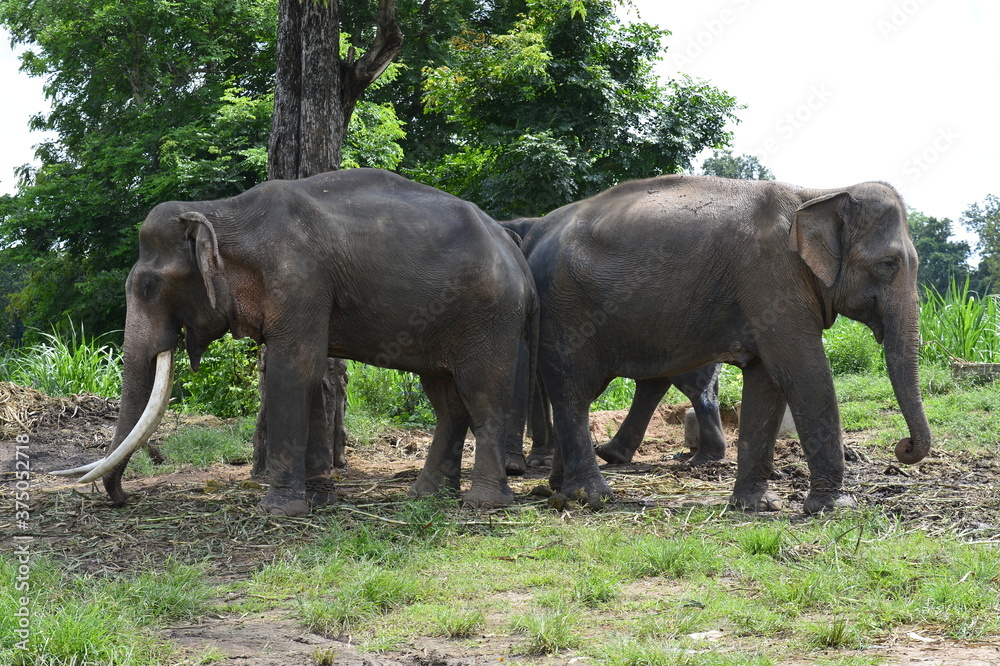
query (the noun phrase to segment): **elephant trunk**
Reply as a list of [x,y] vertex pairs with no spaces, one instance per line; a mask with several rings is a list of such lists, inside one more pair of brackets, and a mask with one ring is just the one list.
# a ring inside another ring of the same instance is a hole
[[154,363],[150,361],[126,359],[123,374],[123,387],[120,411],[110,452],[101,468],[95,469],[88,474],[92,479],[101,476],[105,488],[114,505],[121,505],[125,503],[127,496],[123,490],[121,482],[124,471],[133,452],[145,444],[160,422],[168,404],[172,386],[173,370],[173,354],[171,349],[157,355]]
[[60,476],[79,477],[79,482],[86,483],[102,476],[106,491],[115,505],[123,505],[127,498],[121,486],[122,475],[133,452],[146,443],[158,425],[169,401],[173,366],[172,351],[168,350],[157,355],[155,362],[137,362],[126,355],[121,406],[110,452],[105,458],[78,468],[51,472]]
[[931,434],[921,397],[918,370],[919,336],[919,308],[915,293],[911,297],[900,299],[897,312],[886,312],[886,333],[884,343],[888,375],[910,434],[898,442],[895,449],[896,459],[905,464],[913,464],[922,460],[930,452]]

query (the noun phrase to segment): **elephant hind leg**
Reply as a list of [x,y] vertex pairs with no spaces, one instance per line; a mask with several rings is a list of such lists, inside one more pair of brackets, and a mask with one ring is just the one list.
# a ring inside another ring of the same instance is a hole
[[719,376],[721,368],[720,364],[711,364],[675,377],[675,384],[691,401],[698,425],[698,446],[688,464],[693,466],[725,459],[727,444],[719,411]]
[[592,399],[608,381],[596,376],[580,377],[578,373],[570,377],[560,371],[559,367],[551,363],[543,366],[543,379],[553,408],[553,421],[556,445],[550,477],[550,486],[568,495],[581,491],[589,497],[593,495],[605,499],[613,498],[614,494],[599,470],[589,427],[589,409]]
[[551,467],[553,463],[554,444],[552,415],[551,408],[542,386],[541,382],[537,382],[533,400],[531,406],[529,422],[532,445],[526,461],[529,467]]
[[471,424],[469,414],[458,392],[453,378],[449,376],[421,376],[421,383],[435,411],[436,421],[433,437],[423,469],[409,491],[411,497],[431,495],[444,491],[458,492],[460,488],[461,460],[464,441]]
[[500,371],[495,364],[482,364],[473,362],[462,366],[462,372],[456,375],[455,383],[468,411],[476,441],[475,459],[471,477],[471,486],[463,496],[465,503],[476,508],[490,508],[510,505],[513,501],[513,495],[507,483],[505,452],[514,430],[523,432],[527,400],[514,398],[516,374],[514,366],[504,365]]
[[631,462],[642,441],[649,423],[657,407],[672,384],[670,377],[637,380],[635,394],[628,413],[619,430],[609,442],[596,448],[597,455],[607,462],[623,464]]
[[507,476],[522,476],[528,467],[524,454],[524,443],[525,419],[523,415],[527,413],[529,405],[529,359],[527,345],[521,341],[518,351],[517,365],[511,410],[523,416],[513,418],[506,428],[504,438],[504,466]]

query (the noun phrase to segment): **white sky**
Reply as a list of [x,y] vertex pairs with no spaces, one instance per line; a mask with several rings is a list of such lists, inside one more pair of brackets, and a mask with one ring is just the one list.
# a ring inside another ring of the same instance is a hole
[[39,142],[39,133],[29,133],[27,125],[31,116],[49,108],[42,92],[42,79],[29,77],[19,72],[20,63],[16,53],[10,49],[9,33],[0,29],[0,89],[5,100],[0,106],[0,156],[0,194],[12,193],[16,187],[14,169],[26,163],[33,162],[33,145]]
[[[1000,133],[996,130],[1000,98],[1000,2],[993,0],[741,0],[631,0],[640,19],[672,30],[660,72],[664,77],[680,72],[705,79],[734,95],[747,108],[739,112],[740,123],[734,127],[734,153],[757,155],[781,180],[807,186],[834,187],[874,179],[888,181],[902,191],[909,205],[930,215],[957,220],[968,205],[1000,191]],[[0,34],[0,87],[6,100],[0,107],[0,193],[14,191],[14,168],[32,160],[31,146],[40,139],[25,129],[29,116],[46,108],[39,80],[22,75],[6,34]]]
[[632,0],[642,20],[672,30],[660,75],[667,76],[680,72],[708,80],[746,105],[734,130],[734,153],[755,155],[783,181],[811,187],[836,187],[868,180],[884,180],[899,188],[909,206],[932,216],[952,218],[955,232],[967,236],[956,224],[964,208],[990,194],[1000,195],[1000,133],[997,128],[1000,103],[1000,2],[989,0],[708,0],[697,2],[670,0]]

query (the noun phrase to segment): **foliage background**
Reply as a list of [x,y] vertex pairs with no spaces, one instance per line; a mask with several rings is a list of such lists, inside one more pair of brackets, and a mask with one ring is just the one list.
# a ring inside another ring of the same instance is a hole
[[[0,199],[0,344],[10,345],[72,320],[95,332],[122,330],[124,319],[122,285],[135,255],[136,230],[148,210],[161,201],[215,199],[238,194],[265,178],[267,141],[273,102],[277,0],[194,0],[180,4],[158,0],[119,3],[108,0],[9,0],[0,5],[0,21],[26,49],[22,70],[44,78],[52,112],[32,119],[34,128],[48,130],[56,137],[37,146],[38,168],[23,168],[18,192]],[[450,0],[433,3],[400,0],[397,11],[408,41],[394,66],[367,93],[355,112],[344,147],[344,167],[371,166],[392,169],[475,201],[493,215],[538,214],[626,179],[687,168],[700,149],[727,143],[726,124],[736,120],[737,101],[706,83],[683,78],[662,83],[652,73],[665,31],[645,24],[622,24],[611,0]],[[342,53],[370,38],[374,24],[375,2],[342,1]]]

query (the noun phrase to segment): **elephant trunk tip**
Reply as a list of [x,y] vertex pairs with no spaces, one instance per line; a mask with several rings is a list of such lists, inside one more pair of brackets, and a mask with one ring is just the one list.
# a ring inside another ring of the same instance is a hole
[[930,450],[930,443],[924,441],[916,442],[910,437],[903,437],[897,444],[895,448],[895,454],[898,461],[904,464],[914,464],[919,462],[927,456]]
[[102,477],[103,484],[108,495],[111,501],[114,506],[124,506],[127,502],[129,495],[123,490],[122,483],[122,478],[127,463],[120,465]]

